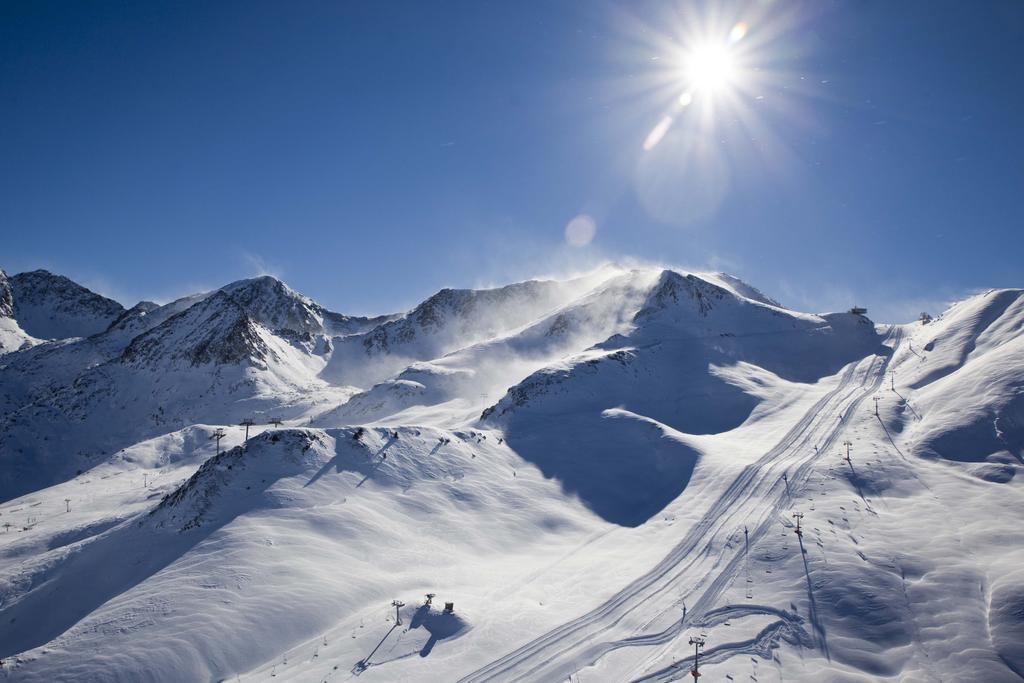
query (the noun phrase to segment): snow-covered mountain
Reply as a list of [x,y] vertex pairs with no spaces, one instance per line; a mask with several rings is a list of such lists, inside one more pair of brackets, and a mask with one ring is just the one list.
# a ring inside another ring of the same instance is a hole
[[[707,638],[698,667],[707,680],[1019,680],[1024,674],[1024,575],[1021,571],[1024,433],[1024,291],[994,290],[961,301],[931,321],[881,326],[856,313],[797,313],[731,275],[653,268],[608,268],[571,280],[536,280],[483,290],[443,289],[406,313],[367,319],[334,313],[270,277],[243,280],[159,306],[145,301],[127,310],[54,275],[0,276],[0,322],[11,329],[0,358],[0,516],[0,546],[0,676],[12,680],[245,680],[672,681],[691,677],[694,635]],[[20,310],[17,278],[33,292]]]
[[[603,340],[625,329],[643,301],[655,275],[650,270],[633,270],[615,274],[595,282],[559,307],[552,309],[547,299],[536,310],[536,318],[515,328],[512,322],[505,324],[507,329],[482,341],[471,317],[466,314],[455,322],[458,331],[469,330],[465,337],[456,336],[465,346],[449,352],[450,345],[442,345],[436,358],[424,350],[387,355],[387,361],[396,373],[314,420],[313,425],[330,427],[385,418],[411,409],[410,419],[418,412],[450,412],[455,423],[479,414],[479,404],[495,400],[511,385],[535,370]],[[562,285],[560,300],[580,284],[578,280]],[[374,364],[378,377],[383,365]],[[487,314],[493,318],[498,312],[490,309]],[[343,356],[336,354],[333,362],[338,363]]]
[[371,318],[344,315],[329,311],[310,299],[296,292],[279,280],[268,275],[256,278],[234,282],[219,290],[241,306],[251,318],[273,331],[284,336],[309,336],[314,335],[345,336],[367,331],[389,321],[393,316],[388,315]]
[[[260,278],[232,283],[219,290],[183,298],[160,307],[144,302],[122,313],[106,330],[87,338],[72,338],[39,345],[24,353],[8,354],[0,364],[0,380],[7,389],[4,396],[5,417],[0,422],[0,459],[9,465],[0,470],[0,492],[7,496],[75,474],[125,446],[197,422],[233,422],[254,417],[293,417],[307,407],[349,396],[355,389],[330,387],[316,376],[324,368],[332,340],[326,333],[340,326],[356,331],[369,320],[332,314],[275,280]],[[37,438],[42,430],[53,436]]]
[[11,292],[13,296],[13,316],[27,333],[40,339],[57,339],[88,336],[102,331],[125,311],[119,303],[95,293],[63,276],[55,275],[42,269],[15,275],[9,278]]
[[442,289],[407,313],[362,333],[339,340],[323,377],[334,382],[367,386],[382,380],[416,361],[429,360],[483,341],[504,335],[541,317],[572,300],[593,279],[582,278],[564,282],[535,280],[492,289],[476,290]]

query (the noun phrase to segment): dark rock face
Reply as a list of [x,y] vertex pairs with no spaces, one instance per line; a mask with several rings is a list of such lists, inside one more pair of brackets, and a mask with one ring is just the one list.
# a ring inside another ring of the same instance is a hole
[[89,336],[103,331],[125,312],[123,306],[117,302],[97,294],[65,277],[53,274],[43,269],[11,276],[9,280],[13,316],[27,333],[40,339],[55,339]]
[[0,317],[13,317],[13,296],[8,278],[4,271],[0,268]]

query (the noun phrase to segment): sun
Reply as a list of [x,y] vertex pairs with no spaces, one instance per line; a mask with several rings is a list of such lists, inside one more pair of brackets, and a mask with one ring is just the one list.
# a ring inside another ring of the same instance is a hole
[[723,90],[733,84],[737,75],[736,62],[727,45],[704,44],[697,47],[684,56],[684,69],[686,84],[689,89],[709,93]]

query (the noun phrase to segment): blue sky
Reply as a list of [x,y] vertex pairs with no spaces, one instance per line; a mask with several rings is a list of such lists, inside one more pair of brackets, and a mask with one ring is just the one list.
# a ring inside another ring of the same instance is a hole
[[[861,302],[881,319],[900,319],[977,288],[1023,286],[1024,132],[1020,65],[1024,63],[1024,2],[789,2],[705,3],[561,1],[550,2],[52,3],[37,1],[0,4],[0,265],[10,273],[45,266],[123,300],[166,298],[268,272],[333,309],[357,314],[404,308],[443,286],[469,287],[583,269],[605,260],[655,262],[720,269],[738,275],[797,309],[826,310]],[[747,35],[732,47],[743,63],[727,91],[700,94],[681,111],[685,54],[696,41],[722,41],[737,21],[747,22]],[[592,217],[597,232],[585,246],[567,245],[564,227],[580,213]],[[643,142],[667,112],[674,114],[668,133],[648,152]]]

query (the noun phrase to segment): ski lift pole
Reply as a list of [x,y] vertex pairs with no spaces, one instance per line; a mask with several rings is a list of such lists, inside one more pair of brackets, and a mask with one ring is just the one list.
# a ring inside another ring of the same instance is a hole
[[244,441],[247,442],[249,437],[249,428],[255,424],[254,419],[248,418],[238,424],[245,427],[245,434]]
[[689,638],[689,643],[694,646],[695,650],[694,666],[691,670],[691,674],[695,681],[700,677],[699,666],[699,658],[700,650],[705,646],[705,638],[698,636]]

